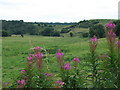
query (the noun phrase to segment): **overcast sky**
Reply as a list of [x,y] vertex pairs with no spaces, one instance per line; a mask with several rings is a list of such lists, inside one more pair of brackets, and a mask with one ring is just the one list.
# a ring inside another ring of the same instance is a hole
[[39,22],[77,22],[81,20],[88,19],[118,19],[118,1],[120,1],[120,0],[0,0],[0,19],[11,20],[22,20],[32,22],[30,21],[35,22],[35,21]]

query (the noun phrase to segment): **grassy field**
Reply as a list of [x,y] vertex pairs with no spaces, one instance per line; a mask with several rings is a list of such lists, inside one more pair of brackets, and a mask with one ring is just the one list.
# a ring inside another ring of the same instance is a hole
[[[33,36],[26,36],[23,38],[19,36],[14,36],[10,37],[6,37],[2,38],[3,42],[2,40],[2,70],[3,68],[2,75],[3,83],[5,83],[6,82],[11,84],[12,83],[16,80],[19,75],[21,69],[25,67],[26,62],[26,58],[28,54],[33,53],[33,50],[29,49],[35,47],[35,46],[39,46],[47,50],[48,54],[48,58],[47,58],[50,64],[49,63],[49,69],[51,70],[53,70],[50,72],[55,72],[55,70],[50,69],[51,68],[57,67],[55,55],[57,49],[61,49],[65,54],[65,57],[64,57],[67,62],[68,59],[68,61],[72,59],[73,57],[77,56],[82,60],[89,52],[89,40],[88,38],[70,37],[51,37]],[[99,54],[106,53],[107,51],[107,47],[106,38],[105,40],[104,38],[99,40],[98,45],[96,52]]]

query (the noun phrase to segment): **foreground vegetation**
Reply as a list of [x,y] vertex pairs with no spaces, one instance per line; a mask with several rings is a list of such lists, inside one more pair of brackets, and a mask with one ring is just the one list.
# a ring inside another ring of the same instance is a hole
[[[20,36],[13,36],[11,37],[7,37],[3,38],[3,44],[2,42],[3,48],[3,73],[3,82],[7,82],[11,84],[12,83],[16,80],[19,75],[19,70],[21,70],[21,68],[24,68],[26,63],[26,56],[30,53],[32,52],[30,48],[32,48],[36,46],[40,46],[46,49],[49,54],[50,59],[49,57],[51,63],[49,65],[50,67],[52,63],[56,64],[55,56],[56,50],[60,48],[65,55],[66,60],[69,59],[73,58],[74,56],[78,56],[82,59],[87,54],[85,53],[89,53],[89,39],[87,38],[71,37],[73,38],[67,37],[50,37],[30,36],[26,36],[23,38]],[[108,52],[107,51],[107,47],[106,40],[104,39],[100,39],[99,42],[99,44],[97,48],[97,52],[100,54]],[[53,56],[55,57],[52,57]]]
[[[67,88],[119,88],[120,83],[119,80],[120,68],[119,61],[120,51],[119,53],[120,47],[120,41],[116,38],[116,34],[114,32],[115,25],[111,22],[107,24],[106,25],[106,31],[107,40],[103,38],[98,40],[96,36],[93,36],[89,41],[89,38],[69,37],[41,37],[31,36],[33,37],[27,36],[23,38],[17,37],[14,39],[16,37],[4,38],[3,39],[3,87],[9,86],[10,87],[21,88],[25,87],[25,88],[29,87],[34,88],[32,87],[39,88],[62,88],[60,87]],[[10,41],[14,42],[12,43],[8,42]],[[12,77],[13,74],[15,78]],[[10,74],[8,75],[10,76],[6,75],[6,74]],[[6,45],[4,44],[9,43]],[[8,78],[10,79],[5,79]]]

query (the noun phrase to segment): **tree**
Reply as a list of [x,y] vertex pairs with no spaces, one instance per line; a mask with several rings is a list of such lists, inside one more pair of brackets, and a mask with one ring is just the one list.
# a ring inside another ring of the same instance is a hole
[[91,27],[90,27],[89,31],[90,37],[93,37],[94,35],[98,37],[98,38],[102,38],[105,37],[105,30],[103,25],[101,24],[97,24],[95,25]]
[[52,35],[53,36],[58,36],[59,37],[60,36],[60,32],[58,31],[54,31]]
[[69,28],[62,28],[61,33],[67,33],[71,31]]
[[41,31],[41,35],[46,36],[52,36],[53,32],[54,32],[54,28],[49,28],[51,27],[47,28],[49,27],[45,28],[45,29]]
[[115,34],[116,32],[116,35],[120,37],[120,21],[116,23],[115,32],[116,30]]
[[2,37],[6,37],[10,36],[8,32],[4,30],[2,30]]
[[70,37],[73,37],[73,32],[70,32]]
[[88,37],[89,35],[89,33],[82,33],[82,37]]

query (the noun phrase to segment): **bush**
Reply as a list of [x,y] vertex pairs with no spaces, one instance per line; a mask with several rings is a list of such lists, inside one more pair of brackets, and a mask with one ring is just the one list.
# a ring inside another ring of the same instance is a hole
[[58,31],[54,31],[52,35],[53,36],[58,36],[59,37],[60,36],[60,32]]
[[115,32],[117,36],[119,36],[120,38],[120,22],[116,23],[116,29],[115,27],[116,32]]
[[82,33],[82,37],[89,37],[89,33]]
[[2,30],[2,37],[6,37],[11,36],[6,30]]
[[73,37],[73,32],[68,33],[70,34],[70,37]]
[[45,28],[42,32],[41,30],[41,35],[46,36],[60,36],[60,32],[55,30],[53,29],[55,28]]
[[105,30],[103,25],[101,24],[97,24],[95,25],[91,27],[90,27],[89,31],[90,37],[93,37],[94,35],[98,37],[98,38],[102,38],[105,37]]
[[67,28],[63,28],[61,31],[61,33],[67,33],[71,31],[71,30]]
[[41,35],[46,36],[52,36],[53,32],[54,32],[54,28],[45,28],[42,32],[41,30]]

